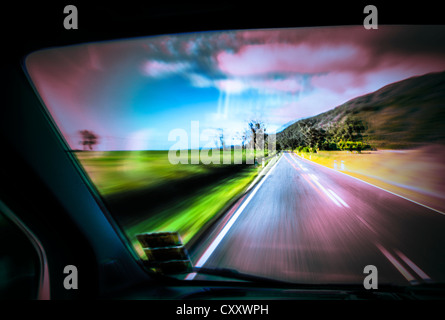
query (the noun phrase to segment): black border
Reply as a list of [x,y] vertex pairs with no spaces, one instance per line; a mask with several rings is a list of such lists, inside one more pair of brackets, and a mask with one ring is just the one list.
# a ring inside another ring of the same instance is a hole
[[[362,9],[370,3],[378,8],[379,16],[379,24],[445,24],[445,18],[440,1],[402,2],[376,1],[331,2],[307,1],[279,1],[233,2],[179,3],[146,1],[142,2],[121,1],[98,3],[81,3],[77,1],[59,1],[50,4],[41,2],[27,3],[11,3],[2,8],[1,26],[2,32],[2,71],[4,66],[20,69],[24,58],[29,53],[43,48],[114,39],[173,33],[220,30],[345,25],[361,25],[365,16]],[[425,309],[425,303],[390,302],[386,303],[329,301],[325,302],[315,301],[233,301],[234,304],[249,303],[270,304],[269,317],[283,316],[303,319],[324,314],[328,316],[338,315],[357,318],[366,315],[388,315],[387,311],[408,314],[414,309]],[[142,314],[150,314],[149,308],[154,307],[162,312],[161,316],[172,314],[184,301],[145,301],[143,306],[136,306]],[[79,30],[65,30],[63,26],[64,5],[75,4],[79,12]],[[230,302],[219,302],[199,301],[192,304],[219,306]],[[113,311],[110,304],[95,304],[98,309],[106,308]],[[5,90],[7,97],[14,101],[13,90]],[[73,306],[61,305],[64,316]],[[428,302],[428,307],[441,306],[436,302]],[[129,307],[125,304],[113,303],[114,307]],[[310,313],[301,314],[302,309]]]

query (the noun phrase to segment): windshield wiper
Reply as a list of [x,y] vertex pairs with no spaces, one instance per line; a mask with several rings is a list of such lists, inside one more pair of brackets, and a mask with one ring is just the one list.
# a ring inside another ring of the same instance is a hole
[[202,290],[181,296],[181,299],[186,299],[216,297],[224,296],[233,297],[247,296],[249,290],[266,289],[281,289],[283,294],[298,299],[299,295],[306,297],[310,297],[326,299],[367,300],[445,300],[445,284],[441,283],[427,283],[410,286],[403,286],[389,283],[381,284],[377,290],[365,290],[362,283],[349,284],[326,283],[322,284],[290,282],[259,276],[243,273],[234,269],[226,268],[203,268],[193,267],[190,272],[199,275],[206,275],[224,278],[224,280],[215,280],[203,279],[185,280],[181,275],[175,275],[153,274],[154,278],[160,280],[162,285],[183,286],[191,286],[202,287]]
[[[426,283],[410,286],[403,286],[389,283],[381,284],[377,290],[366,290],[361,283],[353,284],[345,284],[327,283],[323,284],[291,282],[264,277],[240,272],[234,269],[226,268],[213,268],[193,267],[190,273],[226,278],[227,280],[215,282],[211,281],[214,285],[233,287],[245,287],[252,288],[256,287],[263,288],[274,288],[300,290],[311,292],[323,291],[338,294],[348,295],[352,298],[359,299],[402,299],[415,300],[434,299],[445,300],[445,283]],[[167,283],[174,285],[191,285],[192,283],[199,286],[204,284],[209,285],[209,279],[196,279],[192,281],[186,280],[168,275],[157,274],[156,277]],[[235,282],[229,280],[240,280]]]

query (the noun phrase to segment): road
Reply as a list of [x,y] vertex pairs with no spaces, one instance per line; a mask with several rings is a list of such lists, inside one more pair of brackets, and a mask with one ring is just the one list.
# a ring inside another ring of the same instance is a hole
[[[284,153],[267,175],[245,196],[233,208],[220,226],[211,235],[203,247],[192,255],[193,265],[211,268],[232,268],[245,273],[281,280],[303,283],[362,283],[366,275],[363,271],[366,265],[377,266],[379,283],[406,284],[428,282],[445,282],[445,215],[434,211],[336,171],[303,159],[291,153]],[[204,277],[192,274],[190,279]]]

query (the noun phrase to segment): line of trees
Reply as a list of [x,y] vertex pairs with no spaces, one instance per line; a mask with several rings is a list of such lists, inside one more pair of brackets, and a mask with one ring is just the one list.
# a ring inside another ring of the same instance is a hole
[[317,120],[312,118],[301,120],[281,132],[277,136],[277,148],[296,150],[306,152],[317,152],[317,150],[345,150],[361,152],[363,150],[372,148],[366,141],[365,130],[366,132],[366,123],[362,120],[352,116],[348,116],[344,121],[336,123],[332,123],[324,128],[317,125]]

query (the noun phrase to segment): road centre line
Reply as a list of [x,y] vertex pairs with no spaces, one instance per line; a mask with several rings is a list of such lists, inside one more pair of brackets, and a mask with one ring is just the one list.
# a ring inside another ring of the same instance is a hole
[[401,265],[397,259],[392,256],[384,247],[377,243],[375,244],[378,248],[383,254],[393,265],[405,278],[407,280],[412,284],[418,283],[418,282],[408,271],[408,270]]
[[317,177],[313,174],[309,174],[312,178],[313,179],[319,181],[318,177]]
[[341,207],[341,205],[327,190],[317,181],[313,179],[314,183],[331,199],[338,207]]
[[413,262],[401,252],[399,250],[395,250],[396,254],[409,266],[412,270],[424,280],[427,281],[431,281],[431,278]]
[[[319,189],[323,191],[323,193],[331,199],[331,201],[339,207],[343,207],[342,206],[338,200],[330,193],[318,182],[318,178],[312,174],[309,174],[309,175],[314,183],[319,187]],[[291,157],[294,161],[298,164],[297,160],[295,158]]]
[[[195,265],[195,267],[202,267],[207,261],[227,233],[249,203],[259,189],[281,160],[281,157],[265,176],[257,185],[252,192],[239,208],[217,236],[203,254],[200,258]],[[197,273],[189,273],[185,279],[186,280],[193,280]]]
[[349,208],[349,205],[340,197],[333,191],[330,189],[327,190],[344,206],[348,208]]
[[373,232],[373,233],[378,234],[378,233],[374,228],[369,225],[370,224],[358,215],[355,215],[355,217],[363,223],[367,228]]
[[[301,176],[319,195],[327,201],[328,201],[326,195],[318,188],[312,183],[308,174],[306,174],[302,173]],[[288,162],[294,169],[298,171],[300,169],[293,164],[286,156],[285,158]]]
[[[375,243],[377,247],[381,252],[389,261],[402,275],[408,281],[412,284],[418,283],[418,281],[391,253],[378,243]],[[431,278],[419,267],[412,261],[401,252],[395,249],[395,253],[424,281],[431,282]],[[431,208],[399,195],[393,193],[389,191],[376,186],[366,182],[354,177],[351,177],[393,194],[415,203],[436,211],[435,209]],[[346,207],[349,207],[346,202],[343,201],[335,192],[328,188],[328,192],[340,203]],[[326,193],[326,191],[322,185],[318,182],[318,178],[313,174],[308,174],[311,178],[320,188],[320,189]],[[367,226],[371,231],[376,232],[368,223],[361,218],[357,216],[357,218]],[[294,157],[294,161],[298,164],[297,160]],[[443,213],[439,211],[439,213]]]

